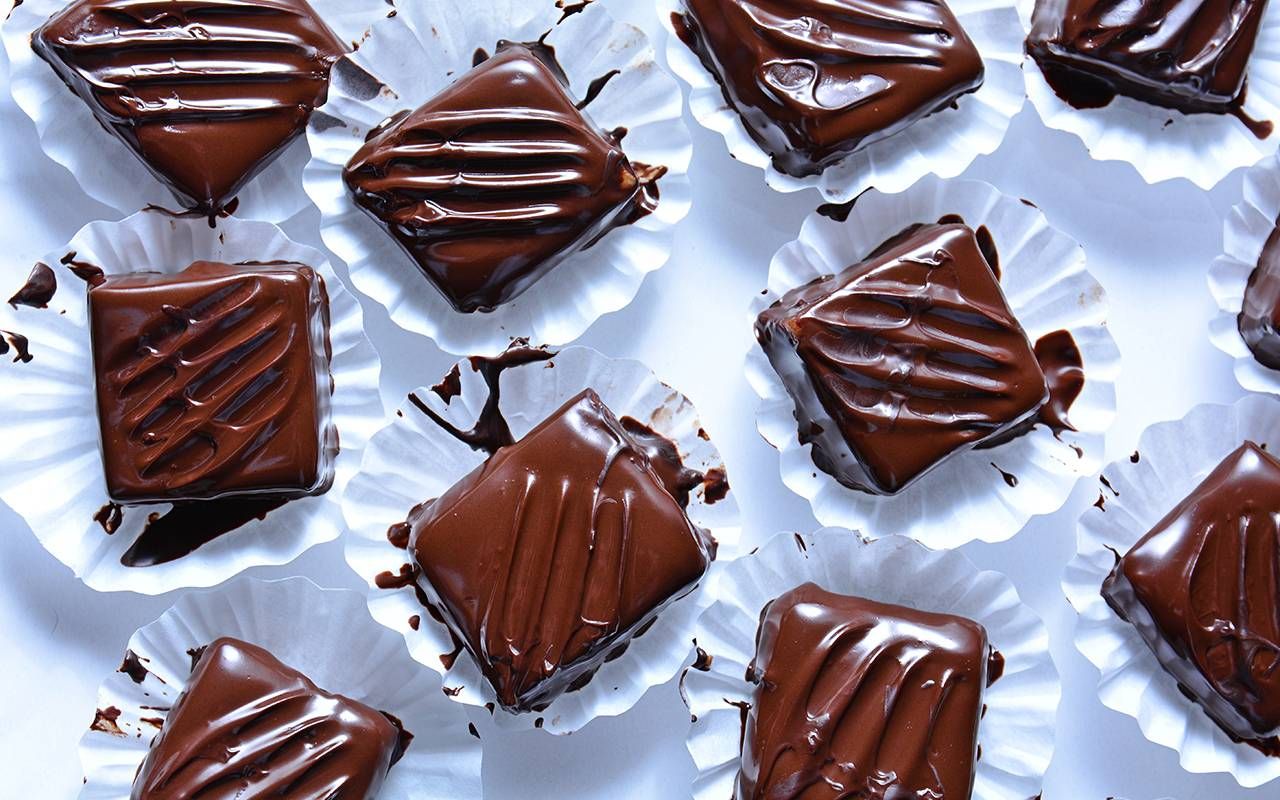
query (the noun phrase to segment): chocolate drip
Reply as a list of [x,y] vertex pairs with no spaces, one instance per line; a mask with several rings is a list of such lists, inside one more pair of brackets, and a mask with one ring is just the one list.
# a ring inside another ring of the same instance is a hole
[[123,521],[123,508],[118,504],[112,502],[108,502],[97,511],[93,516],[93,520],[99,524],[108,535],[114,534],[119,528]]
[[288,498],[245,496],[206,501],[177,502],[166,513],[151,513],[143,531],[120,559],[124,566],[138,568],[154,566],[171,562],[186,556],[214,539],[231,532],[254,520],[261,520],[287,502]]
[[26,282],[7,302],[13,307],[24,306],[39,309],[45,309],[54,296],[57,288],[56,278],[52,269],[46,264],[37,262],[33,268]]
[[34,357],[31,353],[29,339],[24,335],[12,331],[0,329],[0,355],[6,355],[12,350],[14,354],[13,363],[30,363]]
[[101,285],[106,279],[104,271],[98,266],[76,260],[77,253],[73,251],[63,256],[59,263],[65,266],[78,278],[84,281],[91,289]]

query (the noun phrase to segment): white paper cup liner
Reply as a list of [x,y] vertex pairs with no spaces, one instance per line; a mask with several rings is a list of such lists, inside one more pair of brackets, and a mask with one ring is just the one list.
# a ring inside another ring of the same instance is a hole
[[[51,158],[68,169],[89,196],[125,216],[149,205],[178,210],[181,204],[172,192],[150,173],[131,149],[103,128],[86,105],[31,48],[31,35],[50,17],[67,5],[68,0],[28,0],[15,8],[1,31],[11,64],[10,89],[17,104],[35,123],[42,149]],[[236,195],[240,200],[235,216],[283,222],[304,209],[309,202],[301,184],[301,173],[308,159],[307,146],[300,136]],[[319,16],[349,48],[364,40],[371,24],[388,13],[387,0],[308,0]]]
[[[401,4],[396,16],[378,23],[368,41],[336,69],[328,101],[307,129],[313,156],[304,173],[305,188],[322,212],[322,235],[326,245],[349,265],[354,288],[386,307],[392,320],[402,328],[434,339],[442,348],[456,354],[496,354],[518,337],[557,346],[575,340],[600,316],[621,309],[634,298],[646,274],[663,266],[670,257],[675,224],[687,216],[692,198],[687,173],[692,151],[678,84],[657,66],[651,44],[640,29],[614,21],[600,2],[557,23],[563,14],[557,3],[520,0],[464,0],[460,2]],[[623,149],[633,162],[668,168],[658,182],[660,201],[655,211],[637,222],[615,228],[595,244],[563,261],[518,297],[490,312],[460,313],[447,302],[384,228],[355,204],[342,179],[342,170],[373,128],[398,111],[416,109],[470,69],[477,49],[492,53],[500,40],[532,42],[548,32],[545,42],[553,47],[575,97],[584,98],[592,81],[614,70],[620,71],[584,109],[597,126],[605,130],[626,127]]]
[[469,733],[465,711],[444,699],[438,677],[420,668],[407,654],[400,638],[372,622],[358,592],[320,588],[303,577],[270,582],[241,578],[221,589],[187,595],[157,620],[137,631],[127,645],[148,672],[140,684],[121,672],[110,674],[99,687],[98,709],[118,709],[117,732],[93,727],[80,740],[80,756],[86,779],[80,800],[128,800],[135,777],[160,727],[143,719],[163,719],[190,679],[192,658],[187,651],[226,636],[261,646],[285,664],[305,674],[322,689],[346,696],[397,717],[414,737],[402,759],[392,767],[379,794],[379,800],[457,800],[481,797],[481,742]]
[[[54,269],[59,287],[48,309],[7,308],[4,326],[30,338],[32,362],[0,364],[0,384],[7,403],[0,421],[0,460],[6,465],[0,485],[0,498],[25,520],[46,549],[94,590],[158,594],[180,588],[212,586],[252,566],[287,564],[311,546],[337,538],[343,527],[339,500],[358,463],[365,443],[384,417],[379,388],[380,360],[363,331],[361,308],[319,251],[290,241],[274,224],[229,218],[210,228],[206,219],[175,219],[161,212],[142,212],[119,222],[95,222],[80,230],[69,244],[42,259]],[[140,271],[178,272],[198,260],[229,262],[277,260],[311,265],[325,280],[330,306],[331,372],[335,385],[331,412],[341,440],[333,487],[324,495],[295,500],[208,543],[176,561],[147,567],[125,567],[120,559],[143,530],[149,513],[167,511],[168,504],[123,507],[123,522],[112,536],[93,518],[109,501],[103,470],[86,297],[87,285],[57,262],[73,250],[77,260],[101,267],[107,274]]]
[[[1181,177],[1204,189],[1211,189],[1235,169],[1251,165],[1280,147],[1280,130],[1260,140],[1239,120],[1228,114],[1186,114],[1121,95],[1101,109],[1076,109],[1059,97],[1047,83],[1038,64],[1028,56],[1024,69],[1027,94],[1045,125],[1078,136],[1096,160],[1131,163],[1145,181],[1152,184]],[[1245,112],[1251,118],[1280,124],[1280,6],[1271,3],[1265,10],[1257,42],[1248,66]],[[1036,16],[1050,14],[1055,0],[1049,0],[1047,8],[1036,10]]]
[[[462,444],[407,402],[389,424],[373,436],[361,469],[344,497],[343,506],[352,535],[346,541],[347,563],[369,583],[368,603],[375,620],[404,635],[414,659],[442,674],[456,701],[478,707],[495,700],[494,691],[465,650],[459,656],[447,671],[440,657],[457,650],[448,630],[426,612],[411,586],[390,591],[376,587],[374,578],[382,572],[399,573],[407,554],[388,543],[388,527],[405,520],[413,506],[439,496],[485,460],[483,455]],[[591,349],[574,347],[562,351],[550,362],[537,362],[507,370],[501,378],[501,410],[517,440],[586,387],[593,388],[617,417],[632,416],[675,443],[687,468],[703,471],[724,466],[716,447],[703,436],[695,407],[682,395],[662,382],[640,362],[610,359]],[[647,689],[673,678],[689,654],[692,629],[706,587],[713,577],[709,574],[694,592],[667,607],[650,630],[633,639],[623,656],[605,664],[583,689],[563,694],[544,711],[516,715],[497,709],[496,720],[504,728],[541,728],[556,734],[571,733],[597,717],[620,715],[636,703]],[[699,489],[692,493],[687,511],[694,524],[710,531],[719,545],[717,564],[735,557],[739,538],[737,506],[733,494],[709,505]],[[460,363],[462,392],[446,406],[429,388],[415,392],[448,422],[464,430],[474,424],[487,396],[487,386],[466,360]],[[418,631],[408,623],[411,616],[421,617]]]
[[1259,262],[1262,252],[1280,217],[1280,158],[1270,157],[1244,174],[1244,200],[1233,208],[1224,225],[1224,253],[1213,262],[1208,275],[1209,286],[1219,310],[1210,323],[1210,338],[1214,345],[1234,359],[1233,370],[1240,385],[1247,390],[1280,394],[1280,371],[1273,370],[1258,362],[1240,335],[1237,323],[1249,278]]
[[[1086,269],[1083,250],[1074,240],[1051,227],[1039,209],[980,182],[926,178],[906,192],[892,195],[873,190],[858,200],[845,224],[814,214],[805,220],[799,238],[780,249],[771,262],[767,293],[752,301],[750,322],[788,290],[851,266],[908,225],[938,221],[943,215],[958,214],[974,229],[984,225],[991,233],[999,250],[1002,286],[1011,308],[1032,341],[1063,328],[1071,333],[1081,353],[1086,377],[1084,388],[1067,415],[1077,430],[1055,435],[1043,425],[999,447],[955,454],[896,496],[878,496],[849,489],[813,464],[810,444],[800,444],[792,397],[756,342],[745,360],[748,380],[761,399],[756,422],[763,437],[780,452],[782,480],[794,492],[808,499],[819,522],[860,530],[869,535],[904,534],[938,549],[956,547],[974,540],[997,542],[1013,537],[1033,515],[1052,513],[1063,505],[1079,477],[1094,474],[1101,462],[1106,432],[1116,414],[1115,382],[1119,369],[1119,353],[1106,325],[1107,302],[1104,290]],[[1017,477],[1017,486],[1008,485],[1001,472]]]
[[1101,595],[1102,583],[1115,566],[1117,554],[1124,555],[1183,499],[1229,454],[1247,440],[1280,448],[1280,400],[1255,394],[1230,405],[1205,404],[1195,407],[1183,419],[1151,425],[1140,437],[1137,463],[1128,458],[1110,464],[1102,473],[1112,488],[1102,487],[1102,508],[1092,507],[1079,520],[1077,554],[1065,569],[1063,589],[1079,616],[1075,637],[1076,646],[1101,672],[1099,695],[1105,706],[1135,718],[1147,739],[1178,751],[1182,768],[1195,773],[1228,772],[1244,787],[1252,788],[1280,777],[1280,759],[1268,758],[1247,744],[1235,744],[1195,703],[1184,696],[1135,629],[1112,610]]
[[719,82],[675,33],[671,16],[684,10],[683,0],[656,0],[657,11],[667,32],[666,58],[669,66],[690,88],[690,108],[700,125],[723,136],[731,155],[738,161],[764,170],[766,183],[779,192],[792,192],[816,186],[830,202],[845,202],[873,187],[890,192],[900,192],[930,173],[946,178],[958,176],[979,156],[992,153],[1000,146],[1011,122],[1024,105],[1026,95],[1021,69],[1027,26],[1020,17],[1015,0],[949,0],[948,5],[979,50],[986,68],[984,83],[978,91],[960,98],[956,108],[948,108],[922,119],[897,134],[866,146],[816,176],[795,177],[774,169],[770,157],[752,138],[737,111],[727,102]]
[[905,537],[893,536],[870,542],[847,530],[828,527],[810,535],[779,534],[754,553],[727,566],[710,592],[712,603],[696,623],[696,644],[711,657],[709,670],[686,669],[680,687],[695,721],[686,743],[699,773],[694,786],[694,800],[727,800],[734,797],[734,782],[740,768],[741,711],[737,703],[753,701],[754,686],[744,678],[754,653],[762,609],[779,595],[809,581],[827,590],[926,611],[954,614],[977,621],[986,628],[991,646],[1005,658],[1005,672],[984,694],[986,710],[979,727],[980,755],[972,800],[1025,800],[1037,796],[1054,748],[1054,724],[1061,692],[1058,674],[1051,658],[1047,631],[1038,616],[1021,601],[1012,583],[998,572],[980,572],[963,554],[931,550]]

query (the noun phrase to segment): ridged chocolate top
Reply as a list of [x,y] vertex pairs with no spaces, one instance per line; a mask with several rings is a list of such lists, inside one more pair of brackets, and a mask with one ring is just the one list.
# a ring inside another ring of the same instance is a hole
[[650,442],[638,442],[590,389],[584,391],[514,444],[502,448],[485,463],[411,517],[410,557],[421,573],[422,586],[496,690],[500,704],[514,712],[542,708],[572,686],[584,684],[608,656],[615,655],[671,602],[689,592],[705,573],[714,555],[709,534],[693,526],[665,480],[678,480],[681,470],[651,461],[666,456]]
[[685,13],[675,15],[676,30],[720,82],[728,101],[742,116],[746,126],[780,171],[795,175],[815,174],[867,143],[889,136],[977,89],[985,78],[982,58],[944,0],[685,0]]
[[1134,624],[1165,667],[1231,736],[1248,740],[1272,739],[1270,746],[1280,754],[1280,683],[1280,461],[1249,441],[1228,456],[1117,563],[1102,592],[1117,613]]
[[247,493],[280,493],[288,497],[323,492],[330,484],[337,439],[328,416],[332,383],[328,368],[328,303],[323,280],[307,266],[281,264],[232,265],[198,261],[177,274],[135,273],[108,276],[89,292],[90,324],[105,471],[109,494],[117,501],[134,503],[208,498]]
[[[865,260],[837,274],[794,289],[758,316],[756,334],[795,398],[814,393],[858,464],[841,463],[835,453],[818,454],[828,471],[851,486],[881,493],[898,492],[948,455],[1011,431],[1034,414],[1049,398],[1045,377],[1023,329],[1011,311],[971,229],[959,223],[913,226],[884,244]],[[807,412],[800,427],[829,424]],[[786,359],[797,358],[801,370],[786,370]]]
[[741,767],[734,800],[831,800],[861,798],[880,800],[964,800],[972,791],[982,697],[987,681],[988,652],[986,630],[970,620],[835,594],[809,582],[782,595],[765,608],[757,637],[757,649],[747,677],[757,686],[745,723]]
[[1244,89],[1247,64],[1253,50],[1267,0],[1143,0],[1134,3],[1115,0],[1065,0],[1065,8],[1048,25],[1040,26],[1028,42],[1030,52],[1040,64],[1048,81],[1067,102],[1084,107],[1103,105],[1117,94],[1189,112],[1226,111],[1238,101]]
[[90,107],[101,123],[134,150],[145,164],[187,204],[205,213],[216,213],[302,130],[312,110],[326,100],[330,67],[347,50],[305,0],[76,0],[50,19],[33,37],[33,48]]
[[656,188],[644,185],[615,139],[599,131],[575,105],[548,47],[508,44],[416,111],[394,119],[371,138],[349,161],[343,176],[357,203],[385,226],[453,307],[465,312],[490,310],[517,297],[562,260],[639,214],[648,212],[656,201]]
[[258,646],[224,637],[206,647],[185,690],[167,716],[135,780],[130,800],[228,800],[309,799],[374,800],[392,764],[401,756],[411,737],[393,719],[359,702],[320,690],[314,683]]

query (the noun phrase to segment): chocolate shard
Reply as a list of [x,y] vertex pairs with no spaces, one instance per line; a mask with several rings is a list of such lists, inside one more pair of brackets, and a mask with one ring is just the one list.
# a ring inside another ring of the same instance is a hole
[[460,312],[488,311],[517,297],[564,259],[597,241],[611,229],[651,210],[656,188],[643,182],[616,142],[598,130],[575,105],[547,47],[508,44],[420,108],[391,123],[375,135],[350,159],[343,177],[357,204],[385,226],[437,289]]
[[322,278],[307,266],[286,264],[224,264],[198,261],[181,272],[113,274],[89,291],[90,326],[106,482],[111,499],[124,503],[163,502],[270,493],[286,498],[323,493],[332,481],[337,434],[331,423],[327,296]]
[[813,442],[815,463],[847,487],[880,494],[899,492],[948,456],[1015,431],[1034,417],[1048,399],[1046,380],[1030,342],[1009,307],[972,230],[958,223],[913,226],[886,242],[863,261],[839,273],[794,289],[760,314],[756,322],[756,336],[795,402],[802,439]]
[[1257,264],[1248,281],[1242,304],[1242,308],[1237,320],[1240,334],[1257,361],[1270,369],[1280,369],[1280,225],[1278,225],[1265,243]]
[[1110,0],[1067,0],[1062,15],[1037,26],[1028,42],[1028,51],[1039,64],[1047,80],[1064,100],[1080,108],[1106,105],[1118,94],[1181,111],[1227,113],[1241,101],[1245,86],[1246,70],[1258,33],[1266,0],[1166,0],[1162,2],[1115,3]]
[[1101,590],[1109,605],[1133,626],[1180,685],[1232,738],[1264,743],[1280,734],[1280,529],[1280,461],[1249,441],[1228,456],[1117,563]]
[[678,34],[717,79],[730,106],[739,113],[748,132],[771,157],[777,170],[796,176],[817,174],[860,148],[904,130],[918,120],[944,108],[981,86],[985,72],[981,55],[944,0],[684,0],[685,12],[674,17]]
[[353,800],[374,800],[392,764],[399,758],[411,737],[392,717],[346,697],[325,692],[304,675],[284,664],[261,647],[224,637],[203,649],[186,689],[167,716],[135,780],[130,800],[165,800],[196,797],[241,798],[341,798]]
[[496,690],[499,702],[514,713],[544,708],[566,690],[583,685],[608,657],[616,655],[668,605],[689,592],[702,578],[714,556],[710,535],[694,526],[662,480],[676,470],[656,470],[644,445],[636,443],[594,391],[580,393],[514,444],[503,448],[435,501],[414,511],[408,555],[421,572],[421,585]]
[[798,800],[821,797],[884,798],[969,798],[974,781],[978,729],[988,666],[987,634],[979,623],[953,615],[932,613],[831,593],[808,582],[780,596],[763,610],[755,654],[747,676],[757,686],[744,722],[742,757],[735,800]]
[[325,101],[331,66],[346,50],[305,0],[76,0],[48,20],[32,37],[33,48],[90,108],[103,126],[132,148],[146,166],[186,204],[207,214],[217,213],[303,129],[312,110]]

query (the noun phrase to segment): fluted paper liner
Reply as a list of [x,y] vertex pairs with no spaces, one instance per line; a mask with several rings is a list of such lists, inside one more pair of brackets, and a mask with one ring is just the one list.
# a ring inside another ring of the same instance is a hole
[[[85,227],[66,245],[42,259],[54,269],[59,287],[48,309],[3,308],[0,325],[29,337],[32,362],[0,364],[0,390],[8,400],[0,420],[0,460],[7,466],[0,481],[0,498],[29,524],[44,547],[94,590],[158,594],[185,587],[212,586],[252,566],[285,564],[313,545],[336,538],[343,528],[339,499],[359,463],[362,447],[384,417],[378,384],[381,362],[363,330],[361,308],[320,252],[291,241],[273,224],[229,218],[212,228],[204,218],[173,218],[161,212],[142,212],[120,222],[95,222]],[[121,557],[143,530],[148,514],[167,511],[169,504],[125,506],[121,527],[110,536],[93,517],[109,502],[102,463],[85,285],[58,261],[73,250],[77,260],[101,267],[108,274],[141,271],[178,272],[196,261],[286,261],[308,265],[324,278],[330,302],[331,373],[333,378],[332,419],[341,439],[333,487],[324,495],[297,499],[216,539],[174,562],[145,567],[123,567]]]
[[262,647],[285,664],[303,673],[322,689],[348,697],[396,716],[414,737],[402,759],[392,767],[378,796],[380,800],[457,800],[481,796],[481,741],[469,733],[466,712],[444,698],[438,676],[421,669],[406,653],[401,639],[372,621],[358,592],[321,588],[305,578],[269,581],[241,578],[220,589],[187,595],[157,620],[136,632],[127,646],[149,673],[138,684],[128,675],[116,671],[104,680],[98,692],[98,709],[118,709],[117,732],[95,725],[80,740],[80,758],[86,777],[80,800],[128,800],[136,774],[161,726],[144,719],[163,719],[190,679],[192,657],[187,652],[227,635]]
[[1102,473],[1112,488],[1101,486],[1101,507],[1090,508],[1079,520],[1077,553],[1064,572],[1063,589],[1079,615],[1074,644],[1101,672],[1099,697],[1106,706],[1136,719],[1147,739],[1178,751],[1182,768],[1195,773],[1228,772],[1243,786],[1253,788],[1280,777],[1280,759],[1267,757],[1247,744],[1235,744],[1195,703],[1184,696],[1135,629],[1112,610],[1101,595],[1101,586],[1116,564],[1117,554],[1124,555],[1231,453],[1248,439],[1273,451],[1280,446],[1280,400],[1255,394],[1230,405],[1205,404],[1195,407],[1182,419],[1150,426],[1140,437],[1137,463],[1127,457],[1107,466]]
[[[1027,94],[1046,126],[1078,136],[1096,160],[1128,162],[1135,168],[1145,181],[1152,184],[1181,177],[1204,189],[1211,189],[1236,168],[1250,166],[1280,147],[1280,131],[1264,139],[1257,138],[1241,121],[1229,114],[1204,113],[1187,114],[1120,95],[1103,108],[1076,109],[1059,97],[1046,81],[1038,64],[1028,56],[1024,66]],[[1248,65],[1245,114],[1254,119],[1280,124],[1280,7],[1271,4],[1265,9],[1257,41]],[[1036,8],[1035,15],[1050,14],[1066,0],[1047,0],[1045,9]],[[1033,5],[1032,0],[1022,0],[1027,7]]]
[[998,573],[978,570],[966,557],[956,552],[934,551],[900,535],[869,542],[845,529],[827,528],[810,535],[778,534],[756,552],[728,565],[711,591],[711,604],[696,623],[696,644],[711,657],[709,669],[686,668],[680,687],[695,720],[686,744],[699,772],[694,786],[694,800],[727,800],[734,797],[734,783],[740,767],[741,703],[752,703],[754,688],[744,677],[755,654],[755,639],[764,607],[779,595],[809,581],[829,591],[973,619],[986,628],[991,646],[1005,658],[1005,674],[985,691],[973,800],[1028,800],[1038,795],[1054,749],[1054,724],[1061,692],[1058,675],[1050,655],[1047,631],[1038,616],[1022,602],[1010,581]]
[[720,84],[688,46],[675,34],[671,16],[684,10],[682,0],[657,0],[657,11],[667,31],[666,59],[671,69],[690,87],[690,105],[694,118],[706,128],[722,135],[733,158],[764,171],[766,183],[776,191],[791,192],[816,186],[830,202],[846,202],[872,187],[891,192],[902,191],[930,173],[943,177],[957,177],[980,155],[990,154],[1000,146],[1012,120],[1023,107],[1026,95],[1021,69],[1026,28],[1014,0],[949,0],[948,5],[981,54],[985,68],[984,84],[976,92],[960,97],[956,104],[922,119],[899,133],[862,148],[820,174],[797,178],[774,169],[769,155],[751,137],[737,111],[726,100]]
[[[493,689],[465,650],[447,670],[440,657],[457,650],[448,630],[426,612],[411,586],[388,591],[374,585],[375,576],[386,571],[395,575],[406,562],[406,553],[388,543],[388,527],[405,520],[412,508],[443,493],[484,461],[486,457],[461,443],[407,402],[387,426],[372,436],[361,470],[344,498],[344,509],[352,534],[345,545],[348,564],[369,583],[368,603],[375,619],[405,636],[414,659],[442,674],[458,702],[478,706],[495,700]],[[640,362],[610,359],[589,348],[575,347],[562,350],[552,360],[512,368],[503,373],[500,408],[517,440],[586,387],[593,388],[617,417],[632,416],[675,443],[687,468],[703,471],[724,466],[713,444],[704,437],[695,407],[682,394],[662,383]],[[496,720],[504,728],[541,728],[557,734],[574,732],[596,717],[619,715],[636,703],[647,689],[673,678],[689,653],[692,627],[711,572],[694,592],[666,607],[650,630],[633,639],[623,656],[605,664],[583,689],[563,694],[544,711],[516,715],[497,709]],[[717,565],[735,557],[739,532],[734,494],[709,505],[699,489],[692,494],[687,511],[694,524],[709,530],[718,542]],[[446,406],[432,390],[420,389],[415,393],[451,424],[465,430],[474,424],[487,396],[487,386],[466,360],[460,366],[462,392]],[[415,631],[408,619],[420,616],[420,627]]]
[[1224,253],[1213,262],[1208,275],[1209,286],[1219,310],[1210,323],[1210,338],[1214,345],[1234,359],[1233,370],[1237,380],[1243,388],[1250,391],[1280,394],[1280,371],[1273,370],[1258,362],[1240,335],[1237,323],[1249,278],[1258,264],[1265,245],[1280,219],[1280,157],[1272,156],[1245,173],[1243,201],[1232,209],[1224,224]]
[[[1040,210],[985,183],[927,178],[900,195],[872,191],[858,200],[845,224],[814,214],[804,222],[799,238],[780,249],[771,263],[767,293],[753,300],[749,323],[786,291],[849,267],[910,224],[935,222],[945,215],[959,214],[971,228],[987,227],[1000,253],[1001,284],[1011,308],[1032,342],[1062,328],[1070,332],[1081,352],[1086,379],[1082,393],[1067,413],[1076,430],[1055,435],[1043,425],[997,448],[956,453],[896,496],[878,496],[849,489],[815,466],[811,456],[812,444],[800,444],[792,399],[759,345],[753,342],[746,366],[748,380],[761,399],[756,421],[762,436],[780,452],[782,477],[789,489],[809,500],[819,523],[857,529],[868,535],[905,534],[933,547],[956,547],[973,540],[999,542],[1014,536],[1033,515],[1052,513],[1062,506],[1080,477],[1093,474],[1101,463],[1105,434],[1115,416],[1115,381],[1119,368],[1119,353],[1106,325],[1107,302],[1104,290],[1086,269],[1084,252],[1074,240],[1051,227]],[[1017,477],[1017,486],[1009,486],[1001,472]]]
[[[89,108],[31,48],[31,36],[44,22],[67,5],[69,0],[27,0],[15,8],[1,31],[11,65],[10,89],[17,104],[35,124],[42,149],[51,159],[67,168],[89,196],[125,216],[149,205],[178,210],[180,204],[175,195],[142,164],[135,152],[102,127]],[[306,208],[309,202],[301,184],[301,172],[309,157],[306,143],[301,135],[237,194],[240,202],[234,213],[240,217],[284,222]],[[308,0],[313,9],[348,48],[364,40],[371,25],[388,14],[387,0]]]
[[[636,27],[616,22],[599,1],[568,17],[553,1],[493,0],[483,2],[401,4],[396,15],[377,24],[363,47],[336,68],[328,102],[307,129],[313,155],[304,177],[307,192],[322,211],[322,235],[327,246],[348,264],[354,288],[386,307],[393,321],[402,328],[433,338],[442,348],[458,355],[496,354],[518,337],[559,346],[579,337],[598,317],[626,306],[636,294],[646,274],[661,267],[670,257],[675,224],[688,214],[691,196],[687,173],[693,146],[683,121],[681,95],[677,83],[657,66],[649,39]],[[549,32],[544,41],[553,47],[575,97],[584,99],[593,80],[618,70],[584,111],[602,130],[627,129],[622,148],[632,162],[667,168],[658,182],[660,201],[654,213],[610,231],[602,239],[557,265],[523,294],[491,312],[460,313],[447,302],[385,228],[355,204],[342,180],[342,170],[373,128],[398,111],[416,109],[470,69],[478,48],[491,54],[500,40],[531,42]]]

